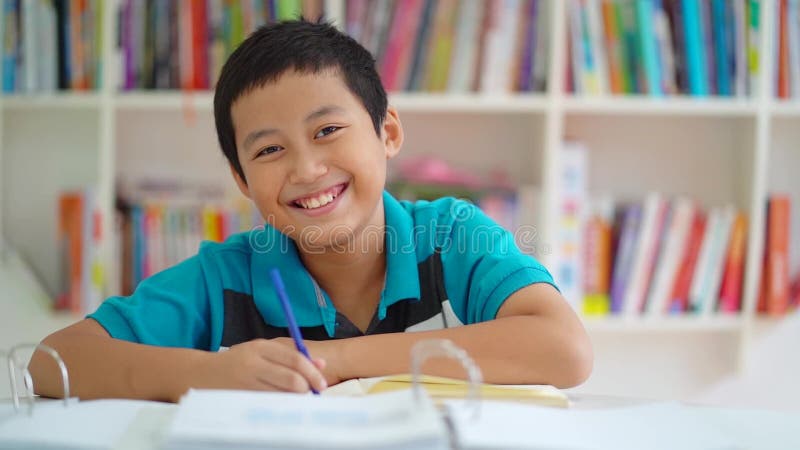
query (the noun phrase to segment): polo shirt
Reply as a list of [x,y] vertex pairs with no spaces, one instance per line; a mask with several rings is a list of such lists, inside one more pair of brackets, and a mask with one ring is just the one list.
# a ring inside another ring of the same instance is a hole
[[535,283],[555,284],[549,272],[534,258],[521,252],[515,244],[513,235],[495,223],[471,203],[450,197],[432,201],[399,201],[384,191],[383,196],[385,216],[384,247],[387,274],[377,309],[366,331],[362,332],[337,310],[330,298],[303,266],[295,242],[270,225],[234,235],[221,243],[204,242],[196,255],[141,282],[132,295],[110,297],[89,317],[97,321],[114,338],[155,346],[192,348],[215,351],[257,338],[289,337],[287,323],[269,275],[272,267],[280,270],[295,317],[305,340],[323,340],[393,332],[431,330],[492,320],[505,300],[517,290]]

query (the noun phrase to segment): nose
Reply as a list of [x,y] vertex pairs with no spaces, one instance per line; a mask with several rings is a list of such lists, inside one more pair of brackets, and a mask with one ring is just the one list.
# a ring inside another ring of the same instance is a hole
[[294,184],[309,184],[313,183],[328,172],[328,167],[322,155],[317,152],[307,150],[295,152],[294,157],[292,170],[290,176],[290,182]]

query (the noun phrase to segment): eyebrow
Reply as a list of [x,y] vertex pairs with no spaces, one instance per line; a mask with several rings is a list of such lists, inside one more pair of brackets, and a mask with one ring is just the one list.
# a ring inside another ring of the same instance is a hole
[[[329,114],[336,113],[341,113],[345,111],[344,108],[333,105],[325,105],[310,113],[303,121],[307,123]],[[247,136],[243,143],[243,146],[246,150],[255,141],[266,136],[277,133],[278,130],[274,128],[266,128],[268,129],[263,129],[252,132]]]

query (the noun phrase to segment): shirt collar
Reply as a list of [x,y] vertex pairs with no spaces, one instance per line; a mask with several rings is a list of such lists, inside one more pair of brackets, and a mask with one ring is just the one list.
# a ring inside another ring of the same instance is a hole
[[321,291],[317,292],[315,282],[301,261],[294,241],[270,225],[266,224],[250,232],[250,244],[252,253],[251,274],[254,298],[257,307],[266,322],[272,325],[286,327],[287,322],[269,274],[271,268],[278,268],[285,286],[297,322],[300,327],[309,327],[318,326],[322,322],[330,336],[334,336],[336,311],[328,298]]
[[[266,225],[250,232],[250,244],[252,252],[251,276],[255,301],[259,311],[267,323],[286,327],[287,323],[268,273],[271,268],[279,268],[299,326],[318,326],[320,318],[330,336],[334,336],[336,311],[327,295],[317,288],[313,279],[301,261],[294,241],[270,225]],[[420,299],[420,288],[417,266],[416,246],[413,237],[413,219],[398,201],[384,190],[383,196],[385,223],[384,253],[386,257],[387,274],[385,284],[378,307],[378,318],[383,321],[388,307],[401,300]]]

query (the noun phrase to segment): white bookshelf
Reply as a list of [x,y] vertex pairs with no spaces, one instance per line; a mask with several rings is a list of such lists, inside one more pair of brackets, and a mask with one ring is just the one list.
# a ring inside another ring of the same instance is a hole
[[[406,142],[400,158],[433,151],[467,169],[503,168],[515,183],[539,186],[542,196],[538,227],[544,243],[551,245],[556,228],[557,180],[561,143],[566,136],[584,141],[590,150],[589,179],[591,193],[610,193],[620,199],[642,199],[648,191],[657,190],[667,195],[688,194],[709,207],[731,203],[748,213],[750,222],[742,313],[734,317],[641,319],[586,319],[587,330],[597,339],[598,358],[613,350],[602,346],[618,335],[673,335],[711,349],[721,344],[729,346],[737,367],[744,366],[752,330],[764,235],[765,200],[771,189],[789,189],[800,196],[800,182],[787,176],[777,186],[771,175],[770,163],[800,162],[796,147],[800,140],[795,121],[800,117],[800,104],[772,100],[772,72],[773,0],[765,0],[762,12],[760,94],[750,99],[614,97],[579,98],[563,92],[565,49],[565,1],[552,1],[549,81],[547,91],[539,94],[503,95],[391,94],[390,103],[397,107],[406,130]],[[0,96],[0,234],[19,251],[51,294],[58,285],[55,214],[57,193],[67,188],[95,185],[99,191],[105,230],[112,230],[113,201],[117,184],[147,177],[213,181],[235,192],[225,161],[218,148],[213,121],[213,94],[206,92],[117,92],[109,82],[99,92]],[[105,7],[105,61],[117,61],[114,51],[116,1]],[[116,80],[119,67],[104,63],[104,80]],[[108,233],[104,234],[103,255],[110,260]],[[782,143],[780,152],[773,155],[772,142]],[[547,266],[550,255],[544,254],[539,256]],[[670,338],[658,341],[670,346]]]

